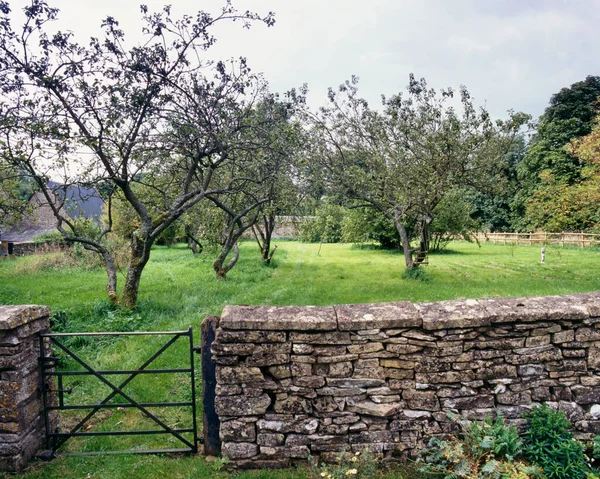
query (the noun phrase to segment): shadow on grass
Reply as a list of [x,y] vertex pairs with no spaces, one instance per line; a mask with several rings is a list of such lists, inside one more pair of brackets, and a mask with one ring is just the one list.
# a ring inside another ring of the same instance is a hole
[[380,251],[392,254],[400,254],[403,252],[394,247],[386,247],[378,244],[370,243],[353,243],[349,249],[352,250]]
[[466,253],[466,252],[449,249],[442,249],[440,250],[435,250],[428,253],[431,255],[436,255],[434,256],[443,255],[464,255],[473,254],[471,253]]

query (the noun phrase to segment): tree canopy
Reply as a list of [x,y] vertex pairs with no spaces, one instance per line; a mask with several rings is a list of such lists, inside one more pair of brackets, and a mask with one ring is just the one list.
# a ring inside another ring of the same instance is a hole
[[343,194],[379,211],[393,221],[400,237],[407,269],[416,265],[405,224],[411,220],[416,222],[421,242],[417,256],[424,254],[429,248],[429,228],[435,217],[435,210],[446,194],[458,186],[489,187],[495,184],[496,172],[504,167],[507,153],[518,136],[519,129],[530,118],[523,114],[511,114],[507,121],[492,121],[486,109],[475,107],[466,87],[461,87],[458,93],[460,104],[458,109],[451,103],[455,93],[452,89],[437,91],[428,87],[424,79],[418,80],[411,74],[406,94],[402,93],[383,99],[384,112],[372,110],[366,101],[358,96],[357,79],[353,78],[340,86],[339,91],[329,90],[330,104],[312,117],[315,149],[311,161],[323,171],[325,178]]
[[[144,44],[128,48],[125,35],[114,17],[103,20],[104,38],[91,38],[88,46],[77,43],[72,34],[52,30],[51,25],[60,12],[42,0],[33,0],[24,10],[26,24],[21,28],[12,28],[10,4],[0,1],[0,86],[3,96],[0,106],[2,132],[7,141],[1,145],[3,157],[13,166],[28,171],[52,204],[46,181],[47,172],[63,172],[63,183],[93,185],[102,191],[109,210],[106,228],[94,237],[81,236],[71,221],[54,208],[59,231],[70,241],[80,242],[103,257],[108,275],[107,291],[110,298],[130,307],[136,304],[141,275],[150,255],[150,248],[159,235],[187,210],[204,198],[211,189],[212,172],[227,160],[232,137],[243,128],[243,120],[258,90],[256,77],[252,76],[243,60],[229,67],[223,62],[208,62],[202,54],[216,42],[210,30],[219,21],[241,21],[246,26],[255,21],[273,25],[273,13],[262,16],[249,12],[239,13],[228,1],[217,16],[201,11],[196,15],[173,19],[169,7],[155,13],[141,6],[145,37]],[[134,208],[139,225],[130,240],[130,260],[122,296],[118,297],[113,254],[103,241],[111,228],[110,201],[116,191]],[[187,108],[201,97],[201,102],[190,112],[196,115],[198,130],[183,138],[165,134],[178,117],[182,104]],[[155,190],[162,200],[160,205],[146,203],[136,184]],[[195,152],[193,157],[177,154],[182,150]]]

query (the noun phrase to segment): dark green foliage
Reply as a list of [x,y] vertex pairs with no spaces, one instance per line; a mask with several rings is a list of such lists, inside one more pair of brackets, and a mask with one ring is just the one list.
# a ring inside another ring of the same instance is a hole
[[456,416],[450,417],[461,425],[463,435],[462,439],[454,438],[448,441],[432,438],[418,460],[421,472],[432,474],[436,474],[445,479],[454,479],[461,478],[476,479],[493,478],[497,479],[532,478],[543,478],[541,472],[537,467],[528,465],[517,460],[521,453],[523,444],[515,427],[505,425],[503,417],[498,417],[494,420],[489,417],[482,422],[470,422]]
[[431,280],[431,276],[421,267],[417,266],[412,267],[414,268],[404,270],[402,275],[403,279],[420,281],[427,282]]
[[470,447],[475,454],[481,450],[488,450],[492,452],[496,458],[505,458],[510,461],[521,455],[523,442],[519,436],[517,429],[513,426],[506,426],[504,420],[501,416],[497,416],[495,420],[488,416],[483,422],[473,422],[469,424],[465,433],[465,441]]
[[525,442],[524,455],[529,461],[540,466],[548,479],[581,479],[585,478],[590,469],[586,462],[583,445],[579,442],[574,440],[570,431],[571,424],[566,418],[563,412],[553,410],[545,405],[535,408],[525,416],[528,422],[528,428],[524,435]]
[[[371,208],[357,208],[348,210],[342,229],[342,237],[344,242],[357,243],[370,242],[374,241],[380,244],[384,248],[400,248],[400,240],[398,232],[392,220],[386,217],[380,212]],[[407,220],[407,229],[412,231],[413,227]],[[413,236],[410,232],[408,236]]]
[[591,132],[597,100],[600,95],[600,76],[589,76],[583,81],[575,83],[568,88],[564,88],[551,97],[550,105],[539,119],[537,131],[531,141],[522,162],[518,166],[518,173],[522,184],[522,188],[515,198],[517,206],[526,204],[532,192],[543,185],[539,174],[545,171],[550,173],[558,183],[573,184],[579,180],[582,166],[579,159],[569,154],[566,147],[572,140],[586,135]]
[[346,209],[341,206],[331,204],[326,202],[320,205],[314,214],[316,215],[300,225],[300,241],[312,242],[335,243],[342,241],[342,230]]
[[458,237],[466,240],[470,240],[470,234],[478,228],[479,223],[471,217],[472,207],[466,196],[465,191],[456,189],[448,192],[436,207],[434,211],[434,218],[429,228],[430,238],[430,252],[444,250],[452,239]]

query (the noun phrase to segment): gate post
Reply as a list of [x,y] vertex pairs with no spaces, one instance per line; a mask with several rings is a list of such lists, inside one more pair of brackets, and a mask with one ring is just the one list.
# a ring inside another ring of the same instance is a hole
[[221,443],[219,435],[220,422],[215,410],[216,380],[216,369],[211,353],[211,346],[215,338],[215,333],[219,323],[220,318],[215,316],[207,316],[203,321],[201,325],[201,347],[202,369],[202,375],[203,423],[204,449],[205,455],[219,455],[221,451]]
[[43,306],[28,305],[24,306],[0,306],[0,471],[16,472],[22,470],[27,464],[30,458],[43,446],[45,435],[43,407],[41,370],[39,366],[40,344],[40,333],[49,332],[49,322],[50,308]]

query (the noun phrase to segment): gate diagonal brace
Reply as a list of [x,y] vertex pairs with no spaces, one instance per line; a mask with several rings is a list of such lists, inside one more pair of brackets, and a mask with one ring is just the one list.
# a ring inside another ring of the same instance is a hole
[[[120,395],[166,431],[178,439],[187,446],[194,450],[196,446],[187,440],[177,432],[167,425],[143,406],[123,391],[123,388],[133,380],[139,373],[132,373],[127,379],[117,386],[96,371],[83,360],[68,348],[53,337],[50,337],[51,341],[69,355],[77,362],[106,385],[113,390],[107,397],[103,400],[89,413],[65,436],[57,440],[52,450],[57,450],[71,435],[75,433],[93,416],[116,395]],[[182,334],[177,334],[164,345],[137,370],[141,371],[147,367],[179,338]]]

